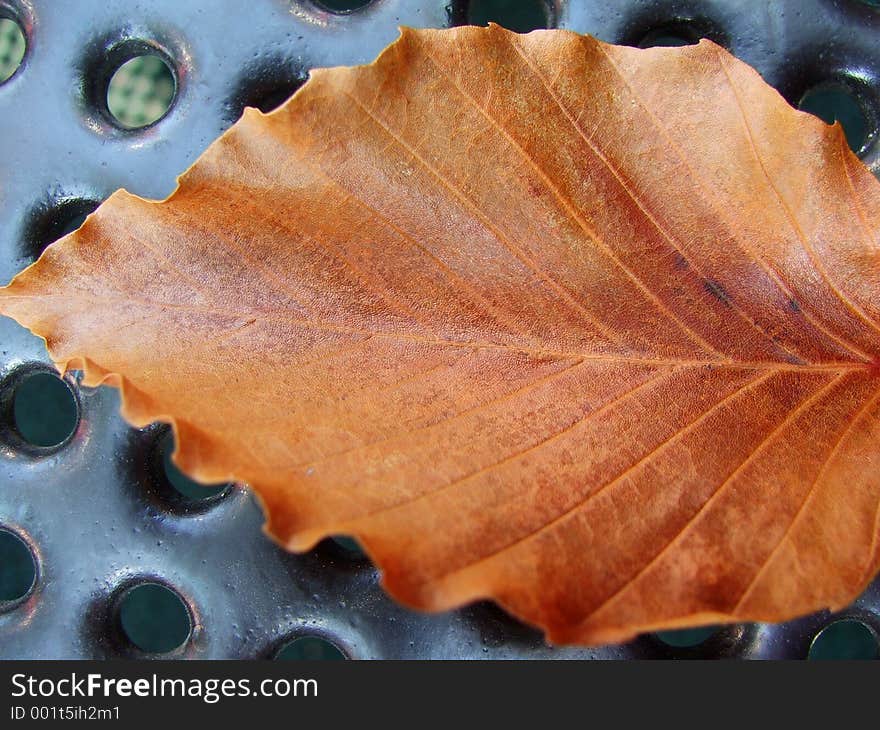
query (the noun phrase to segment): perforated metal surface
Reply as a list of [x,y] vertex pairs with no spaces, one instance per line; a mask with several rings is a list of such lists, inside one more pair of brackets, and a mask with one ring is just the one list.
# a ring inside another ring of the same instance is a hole
[[[739,656],[744,657],[803,657],[829,615],[819,614],[783,625],[726,627],[696,648],[675,650],[650,635],[623,646],[592,650],[547,648],[539,635],[486,603],[433,617],[401,609],[382,593],[375,569],[329,543],[302,557],[286,554],[262,535],[260,510],[242,486],[201,509],[188,511],[170,500],[154,453],[163,428],[131,429],[120,419],[116,390],[81,388],[70,378],[80,404],[80,423],[70,440],[55,449],[34,449],[17,438],[7,419],[0,427],[0,525],[16,532],[30,544],[39,564],[37,583],[28,598],[0,613],[0,658],[96,658],[138,655],[120,633],[114,608],[123,589],[146,579],[172,585],[188,602],[195,628],[189,641],[171,656],[208,658],[269,657],[290,637],[312,633],[328,637],[354,658]],[[6,282],[79,215],[120,187],[146,197],[162,198],[173,189],[175,177],[240,114],[242,106],[282,98],[296,87],[310,67],[369,62],[397,35],[397,25],[441,27],[466,19],[466,4],[440,0],[376,0],[360,11],[336,16],[305,0],[157,0],[108,4],[105,0],[0,0],[0,14],[16,18],[27,32],[28,48],[22,68],[0,88],[0,280]],[[651,30],[710,36],[750,63],[795,104],[808,87],[836,79],[854,90],[876,128],[880,69],[880,11],[853,0],[657,2],[571,0],[547,5],[552,24],[618,42],[639,43]],[[148,129],[131,131],[114,126],[103,98],[108,78],[121,62],[145,48],[161,54],[174,70],[178,93],[169,114]],[[17,377],[28,368],[49,368],[44,344],[6,318],[0,323],[0,414]],[[880,631],[880,582],[876,581],[845,613]],[[876,172],[880,167],[880,147],[870,137],[863,158]]]

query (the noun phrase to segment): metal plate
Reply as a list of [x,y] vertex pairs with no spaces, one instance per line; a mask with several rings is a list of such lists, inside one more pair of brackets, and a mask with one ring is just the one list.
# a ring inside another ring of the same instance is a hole
[[[119,416],[116,390],[83,388],[70,378],[79,400],[80,422],[73,436],[57,449],[31,449],[15,438],[8,420],[0,424],[0,524],[25,538],[38,562],[38,579],[29,597],[0,614],[0,658],[103,658],[141,655],[121,635],[115,609],[120,591],[142,580],[158,581],[174,587],[186,601],[195,627],[187,644],[169,655],[197,658],[270,657],[291,636],[327,636],[352,658],[625,658],[678,656],[805,657],[815,633],[831,619],[826,612],[782,625],[727,626],[695,648],[674,649],[650,635],[625,645],[593,649],[547,648],[540,635],[486,603],[439,615],[414,614],[383,595],[375,569],[328,542],[305,556],[288,555],[262,535],[260,508],[240,486],[201,510],[187,510],[170,501],[153,453],[163,428],[130,429]],[[108,4],[106,0],[0,0],[0,14],[18,19],[29,43],[22,67],[0,90],[0,279],[6,282],[78,216],[121,186],[145,197],[164,198],[174,187],[175,179],[240,113],[243,106],[290,94],[311,67],[369,62],[397,35],[397,25],[441,27],[466,20],[466,3],[447,0],[376,0],[357,12],[335,15],[306,0],[157,0]],[[707,34],[753,65],[793,103],[810,87],[833,79],[852,86],[875,127],[880,68],[880,13],[868,3],[845,0],[708,1],[562,0],[545,5],[552,24],[618,42],[638,43],[650,32]],[[103,98],[109,76],[121,62],[145,47],[159,53],[173,66],[178,92],[168,115],[145,130],[123,130],[113,123]],[[24,369],[48,367],[44,344],[6,318],[0,321],[0,387],[9,391]],[[844,613],[880,631],[880,582],[876,582]],[[862,157],[876,171],[880,162],[877,144]]]

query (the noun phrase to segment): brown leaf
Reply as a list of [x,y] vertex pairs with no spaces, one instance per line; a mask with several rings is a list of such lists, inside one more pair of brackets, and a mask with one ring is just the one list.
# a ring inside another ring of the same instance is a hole
[[51,248],[1,294],[2,310],[43,336],[60,368],[84,368],[86,383],[121,385],[125,418],[137,425],[165,419],[178,429],[180,467],[201,481],[245,480],[262,496],[271,534],[293,550],[305,550],[327,534],[355,534],[384,572],[386,589],[409,606],[441,610],[489,596],[560,642],[616,642],[644,630],[720,621],[780,619],[852,600],[879,568],[880,410],[878,259],[880,185],[848,150],[841,130],[792,109],[748,67],[708,41],[687,48],[635,50],[556,30],[519,36],[496,28],[406,32],[371,66],[317,71],[289,104],[267,116],[251,110],[182,177],[177,192],[160,204],[117,191],[77,232]]

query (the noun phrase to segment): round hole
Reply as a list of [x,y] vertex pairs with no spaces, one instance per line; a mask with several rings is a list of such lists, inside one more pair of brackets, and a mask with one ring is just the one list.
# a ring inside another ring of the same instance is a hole
[[64,206],[62,213],[58,218],[58,234],[53,241],[63,237],[75,231],[81,227],[87,217],[98,207],[99,203],[95,201],[84,200],[80,200]]
[[648,33],[639,41],[638,46],[642,48],[659,47],[679,47],[696,44],[700,38],[695,38],[690,35],[679,32],[673,29],[659,28]]
[[28,545],[16,534],[4,528],[0,528],[0,610],[12,608],[19,601],[29,594],[35,583],[37,574],[36,562]]
[[347,14],[361,9],[370,4],[374,0],[314,0],[315,4],[321,8],[327,11],[338,14]]
[[332,536],[331,541],[341,554],[349,558],[359,560],[366,560],[367,556],[356,539],[344,535]]
[[264,113],[268,113],[276,109],[289,99],[302,84],[299,83],[294,86],[274,89],[261,96],[259,99],[255,99],[253,103],[247,106],[253,106]]
[[720,627],[714,626],[707,626],[688,629],[675,630],[656,632],[654,635],[657,639],[668,646],[675,648],[690,648],[698,646],[717,633]]
[[696,44],[704,37],[723,47],[729,46],[729,38],[723,27],[710,18],[701,15],[684,17],[659,18],[646,7],[647,15],[643,15],[639,21],[632,24],[619,41],[625,44],[642,48],[659,47],[678,47]]
[[76,397],[70,385],[64,380],[53,373],[45,372],[36,372],[23,376],[15,386],[12,402],[12,414],[15,431],[27,443],[33,446],[45,448],[61,445],[70,438],[76,429],[78,422],[78,410]]
[[163,472],[167,482],[174,491],[176,497],[186,504],[203,503],[217,499],[233,486],[227,483],[210,485],[203,485],[189,478],[175,466],[171,458],[175,446],[173,434],[169,430],[159,439],[158,448],[162,463]]
[[155,54],[143,54],[131,58],[118,67],[111,77],[107,88],[106,99],[107,109],[114,120],[122,127],[128,129],[137,129],[149,126],[161,119],[168,111],[172,103],[176,88],[175,77],[167,62]]
[[797,107],[818,117],[829,124],[839,121],[844,131],[850,148],[857,153],[864,150],[872,133],[870,117],[856,92],[845,83],[831,82],[818,85],[808,90],[800,99]]
[[133,646],[146,653],[156,654],[167,653],[183,645],[190,637],[192,630],[192,622],[189,611],[184,601],[174,590],[159,583],[143,583],[126,590],[119,603],[119,621],[124,635]]
[[95,211],[100,204],[100,201],[87,198],[68,198],[38,208],[33,214],[24,250],[24,254],[31,260],[36,260],[48,245],[79,228],[83,223],[88,215]]
[[861,659],[875,659],[880,657],[880,647],[878,647],[878,637],[872,628],[860,621],[851,619],[844,619],[833,622],[822,629],[812,641],[808,655],[809,659],[819,660],[840,659],[848,660]]
[[11,78],[20,67],[24,57],[26,48],[26,40],[25,35],[21,27],[16,21],[9,18],[0,18],[0,84]]
[[228,105],[228,118],[233,121],[240,117],[245,107],[255,107],[265,114],[273,111],[285,102],[305,83],[307,76],[290,66],[289,62],[283,59],[278,59],[272,65],[259,67],[247,73],[237,93],[233,95]]
[[484,26],[491,22],[495,23],[515,32],[526,33],[536,29],[549,28],[551,24],[552,18],[547,3],[541,0],[470,0],[467,13],[467,22],[471,25]]
[[295,639],[283,645],[273,658],[277,660],[343,660],[347,659],[344,653],[334,644],[328,640],[314,636],[304,636]]

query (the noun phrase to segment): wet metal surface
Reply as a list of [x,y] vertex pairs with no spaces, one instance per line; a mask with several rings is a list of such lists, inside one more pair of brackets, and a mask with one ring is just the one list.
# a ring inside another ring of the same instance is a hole
[[[288,555],[263,536],[261,511],[245,489],[237,486],[210,503],[189,510],[171,499],[154,451],[164,428],[132,429],[119,416],[116,390],[83,388],[71,377],[81,416],[75,433],[59,447],[33,448],[16,437],[8,416],[0,424],[0,526],[18,533],[31,548],[39,568],[33,591],[19,603],[0,605],[0,658],[97,658],[140,655],[121,635],[116,608],[123,591],[144,580],[172,586],[186,601],[193,627],[190,639],[170,656],[201,658],[271,657],[283,643],[300,634],[328,637],[352,658],[802,657],[829,617],[822,613],[780,626],[727,626],[695,648],[673,648],[650,635],[623,646],[594,649],[549,649],[538,634],[487,603],[440,615],[417,614],[400,607],[383,594],[373,567],[328,541],[307,555]],[[240,113],[245,104],[271,106],[295,89],[311,67],[369,62],[397,35],[397,25],[443,27],[466,18],[466,6],[446,0],[376,0],[361,11],[335,16],[304,0],[157,0],[109,4],[103,0],[0,0],[0,15],[18,19],[29,40],[23,66],[0,90],[0,280],[7,281],[74,220],[121,186],[145,197],[162,198],[174,188],[175,179]],[[880,12],[863,3],[838,0],[655,2],[573,0],[549,4],[556,25],[617,42],[640,43],[650,33],[708,34],[754,66],[794,104],[813,85],[837,79],[852,85],[875,129],[880,61]],[[106,109],[106,83],[119,64],[146,49],[161,55],[173,70],[178,91],[168,114],[142,131],[115,126]],[[0,387],[10,390],[25,369],[47,367],[49,361],[41,341],[7,319],[0,319]],[[842,613],[880,630],[880,584],[876,581],[854,606]],[[870,135],[862,158],[877,171],[880,158]]]

